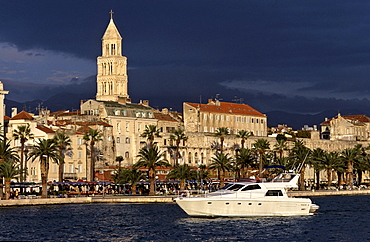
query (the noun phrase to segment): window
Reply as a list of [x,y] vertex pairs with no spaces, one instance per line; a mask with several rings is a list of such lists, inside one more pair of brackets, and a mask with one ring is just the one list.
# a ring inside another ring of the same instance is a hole
[[126,137],[125,141],[128,145],[130,142],[130,138],[128,137]]
[[69,164],[68,169],[69,167],[68,172],[70,173],[74,173],[74,168],[73,164]]
[[242,191],[254,190],[261,189],[261,187],[257,184],[252,184],[254,185],[249,185],[241,190]]
[[283,194],[281,190],[269,190],[267,191],[265,196],[283,196]]
[[77,144],[80,145],[82,145],[82,138],[78,138],[77,140]]
[[129,158],[129,152],[125,152],[125,158]]
[[205,121],[206,119],[207,121],[207,114],[205,114],[203,116]]
[[76,158],[81,159],[82,157],[82,151],[78,151],[77,155],[78,157]]
[[80,163],[77,167],[77,173],[82,173],[82,166]]
[[129,129],[129,124],[130,123],[126,122],[126,130],[128,133]]
[[120,137],[117,137],[117,139],[116,143],[120,143]]
[[233,184],[233,185],[228,187],[226,190],[235,191],[237,191],[243,187],[245,186],[242,184]]

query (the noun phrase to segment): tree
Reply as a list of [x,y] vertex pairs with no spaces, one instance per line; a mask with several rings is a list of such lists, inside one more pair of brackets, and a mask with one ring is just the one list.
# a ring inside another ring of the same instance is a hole
[[260,178],[262,176],[263,162],[263,156],[266,151],[266,150],[270,149],[270,142],[265,139],[260,139],[256,140],[254,144],[253,143],[254,149],[256,149],[259,155],[259,174]]
[[90,170],[89,179],[90,181],[94,181],[95,173],[95,162],[96,158],[95,153],[95,145],[98,141],[102,140],[101,137],[102,136],[99,130],[95,129],[90,129],[89,131],[85,133],[83,139],[87,142],[89,142],[90,150]]
[[344,162],[346,163],[347,167],[346,173],[347,175],[347,182],[349,186],[349,187],[353,188],[353,171],[354,163],[356,163],[358,159],[359,151],[357,148],[348,148],[341,152],[341,156]]
[[192,178],[192,173],[189,165],[185,164],[181,165],[177,165],[173,168],[171,170],[167,176],[168,179],[176,179],[180,181],[180,190],[184,190],[185,188],[185,184],[186,180],[188,180]]
[[141,137],[143,137],[147,138],[149,146],[152,147],[154,146],[154,141],[155,137],[161,137],[160,132],[160,130],[156,127],[158,126],[152,125],[147,125],[143,133],[142,132]]
[[223,148],[224,140],[225,136],[229,135],[229,129],[225,127],[221,127],[217,128],[217,129],[215,133],[215,136],[220,137],[220,153],[223,153]]
[[309,164],[309,159],[311,159],[310,154],[311,156],[311,150],[304,145],[303,141],[299,140],[298,140],[294,142],[294,146],[290,154],[290,158],[300,174],[299,183],[299,189],[301,190],[305,190],[305,183],[304,176],[306,165],[308,162]]
[[223,187],[224,185],[225,173],[231,169],[232,163],[231,165],[232,159],[233,158],[228,155],[230,154],[225,154],[217,152],[216,152],[214,156],[211,160],[211,164],[209,165],[209,169],[217,170],[218,172],[218,177],[220,181],[220,187]]
[[249,131],[243,130],[239,130],[236,136],[236,138],[240,138],[241,140],[241,149],[244,149],[245,141],[247,139],[251,136],[251,133]]
[[141,173],[138,169],[134,168],[128,169],[130,168],[121,168],[118,173],[117,172],[114,178],[115,182],[121,184],[129,183],[132,189],[132,194],[136,194],[136,191],[137,183],[142,180],[145,179],[145,175]]
[[[17,162],[19,161],[19,157],[16,151],[11,147],[10,142],[9,140],[6,140],[4,136],[0,136],[0,160],[1,162],[8,161],[13,161]],[[3,196],[3,178],[0,178],[0,200]]]
[[254,154],[251,149],[246,148],[242,148],[238,153],[236,156],[236,165],[239,167],[241,174],[238,174],[238,178],[247,176],[248,177],[249,177],[248,170],[250,167],[254,167],[256,162],[256,158]]
[[340,156],[339,153],[335,152],[331,152],[327,153],[324,153],[320,160],[321,160],[321,163],[325,170],[326,170],[328,179],[328,187],[331,186],[332,182],[332,174],[334,169],[339,166],[342,161]]
[[5,182],[5,188],[6,200],[8,200],[10,196],[10,192],[11,186],[10,188],[10,183],[12,179],[18,178],[18,176],[23,174],[24,172],[25,171],[20,169],[18,164],[14,161],[7,160],[0,163],[0,176],[4,178]]
[[64,166],[65,160],[64,162],[65,154],[66,150],[67,152],[67,147],[71,145],[72,142],[69,136],[64,133],[66,132],[57,132],[54,137],[54,142],[55,142],[57,147],[59,150],[60,161],[59,162],[59,169],[58,174],[59,178],[59,182],[63,182],[64,174],[63,175],[64,170]]
[[156,171],[156,167],[166,167],[170,166],[170,165],[167,161],[163,159],[163,153],[161,153],[156,145],[155,145],[151,147],[143,147],[139,152],[138,157],[139,159],[137,163],[135,163],[134,168],[145,167],[149,168],[148,169],[148,175],[150,183],[150,188],[149,195],[155,195],[155,183]]
[[58,163],[60,159],[59,152],[59,150],[56,144],[53,139],[38,139],[38,140],[34,146],[33,150],[30,154],[30,158],[32,158],[32,162],[33,161],[39,158],[40,162],[41,180],[42,182],[42,198],[47,198],[47,183],[49,168],[50,160],[54,161],[54,162]]
[[183,129],[179,128],[173,131],[169,138],[170,140],[174,140],[176,142],[175,159],[175,166],[179,164],[178,160],[180,156],[179,153],[179,148],[181,141],[187,141],[188,137],[185,134]]
[[326,153],[325,151],[320,148],[317,148],[312,151],[312,155],[311,164],[314,168],[314,171],[316,175],[316,182],[315,180],[316,186],[316,190],[320,190],[320,171],[324,169],[326,169],[325,168],[322,162],[322,159]]
[[[13,130],[13,138],[16,140],[20,140],[21,147],[20,164],[20,168],[21,170],[26,169],[27,171],[27,164],[25,161],[24,153],[25,149],[25,144],[29,139],[33,139],[34,137],[32,133],[31,132],[30,125],[28,124],[26,125],[22,125],[18,126],[18,129]],[[27,178],[22,176],[26,174],[26,173],[20,175],[20,182],[22,182]]]
[[279,155],[279,158],[282,158],[283,156],[283,152],[288,149],[288,144],[287,146],[286,138],[284,139],[278,139],[278,137],[276,138],[277,142],[274,146],[274,150],[278,151]]

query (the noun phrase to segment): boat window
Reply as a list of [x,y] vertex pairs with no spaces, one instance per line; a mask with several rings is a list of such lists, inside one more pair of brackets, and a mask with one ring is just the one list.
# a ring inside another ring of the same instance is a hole
[[221,188],[221,190],[226,190],[233,185],[235,184],[232,183],[230,183]]
[[250,185],[242,189],[242,191],[246,191],[251,190],[261,189],[261,187],[257,184],[252,184],[254,185]]
[[268,190],[265,196],[283,196],[283,194],[281,190]]
[[235,191],[237,191],[246,185],[240,184],[232,184],[232,185],[226,188],[226,190]]

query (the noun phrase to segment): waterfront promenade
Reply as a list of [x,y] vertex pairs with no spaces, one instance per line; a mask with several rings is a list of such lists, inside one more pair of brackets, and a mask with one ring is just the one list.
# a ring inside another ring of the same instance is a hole
[[[44,205],[64,204],[103,203],[172,203],[174,198],[178,196],[115,196],[110,195],[104,197],[100,196],[80,197],[58,198],[50,198],[44,199],[40,198],[28,199],[1,200],[0,201],[0,207],[17,206]],[[366,195],[370,195],[370,188],[365,190],[339,190],[341,191],[333,190],[305,191],[289,191],[287,195],[294,197],[307,197],[330,196],[343,196]]]

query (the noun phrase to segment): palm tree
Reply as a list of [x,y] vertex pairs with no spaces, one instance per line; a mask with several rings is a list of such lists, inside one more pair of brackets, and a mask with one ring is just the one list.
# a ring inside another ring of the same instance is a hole
[[69,136],[64,133],[66,132],[57,132],[55,136],[54,137],[54,141],[59,150],[59,155],[61,159],[59,162],[59,173],[58,171],[59,177],[59,182],[63,182],[63,178],[64,164],[65,153],[69,145],[70,147],[72,142]]
[[326,169],[328,181],[328,187],[331,186],[332,182],[332,175],[334,168],[341,164],[341,158],[338,152],[330,152],[328,153],[324,153],[324,154],[321,159],[321,163],[324,168]]
[[256,158],[254,154],[251,149],[246,148],[242,148],[238,153],[236,156],[236,165],[239,167],[242,174],[240,174],[239,173],[238,178],[247,176],[248,177],[249,177],[248,170],[248,168],[253,167],[254,167],[256,162]]
[[95,173],[95,158],[96,160],[95,153],[95,145],[98,141],[102,140],[100,131],[96,129],[91,129],[87,132],[86,132],[83,138],[86,142],[91,142],[89,143],[90,149],[90,170],[89,179],[90,181],[94,181]]
[[176,152],[175,156],[175,160],[174,164],[175,166],[179,164],[178,160],[180,156],[179,153],[179,148],[181,141],[187,141],[188,137],[185,134],[183,129],[179,128],[177,129],[175,129],[172,133],[174,134],[171,134],[169,139],[172,140],[174,140],[176,143],[176,148],[175,152]]
[[270,142],[265,139],[260,139],[256,140],[254,144],[253,143],[254,149],[256,149],[259,155],[259,174],[260,178],[262,176],[263,162],[263,156],[266,151],[266,150],[270,149]]
[[214,157],[212,157],[211,162],[210,166],[209,164],[209,169],[213,169],[218,171],[218,177],[220,181],[220,187],[223,187],[224,185],[224,180],[226,171],[229,171],[231,168],[232,157],[229,157],[229,154],[225,154],[216,152]]
[[[22,125],[18,126],[18,129],[13,130],[13,138],[16,140],[20,140],[21,147],[20,164],[20,169],[22,170],[23,168],[27,170],[27,162],[25,162],[24,154],[25,148],[25,144],[29,139],[33,139],[34,138],[32,133],[31,132],[30,125],[28,124],[26,125]],[[27,178],[25,177],[24,177],[26,173],[20,175],[20,182],[22,182]]]
[[305,190],[305,183],[304,176],[306,165],[306,164],[310,162],[309,160],[311,159],[310,154],[311,156],[311,150],[304,145],[303,141],[300,140],[296,140],[298,141],[295,141],[295,145],[291,151],[290,155],[290,159],[294,162],[293,163],[297,168],[300,173],[299,188],[301,190]]
[[143,133],[142,132],[141,137],[143,137],[147,138],[149,146],[153,148],[154,142],[155,137],[161,137],[160,132],[160,130],[156,127],[158,126],[152,125],[147,125]]
[[132,194],[137,194],[136,191],[137,183],[142,180],[146,178],[145,175],[138,170],[134,168],[131,168],[128,174],[129,178],[129,182],[131,186],[132,190]]
[[42,184],[42,198],[47,198],[47,182],[48,176],[50,159],[57,163],[60,159],[59,154],[59,150],[56,144],[53,139],[39,139],[34,146],[33,150],[30,154],[30,158],[32,158],[32,161],[39,159],[40,161],[41,178]]
[[5,188],[6,200],[8,200],[10,196],[10,188],[11,190],[10,184],[11,180],[15,178],[18,178],[18,176],[23,174],[25,170],[21,170],[16,162],[7,160],[9,161],[0,162],[0,176],[4,178],[5,182]]
[[221,127],[217,128],[217,129],[215,133],[215,136],[220,137],[220,153],[223,153],[223,148],[224,140],[225,136],[229,135],[229,129],[225,127]]
[[312,155],[311,164],[314,168],[314,171],[316,175],[316,182],[315,180],[316,186],[316,190],[320,190],[320,171],[326,168],[325,167],[323,164],[322,159],[326,153],[325,151],[320,148],[317,148],[312,151]]
[[176,179],[180,180],[180,190],[184,190],[185,188],[185,184],[186,180],[188,180],[192,178],[192,173],[189,165],[185,164],[181,165],[177,165],[172,169],[171,170],[167,176],[168,179]]
[[249,138],[251,135],[252,134],[248,131],[244,130],[239,130],[237,134],[236,133],[236,138],[240,138],[241,140],[241,149],[244,149],[245,140]]
[[288,149],[288,147],[286,139],[277,139],[277,143],[274,146],[274,150],[278,151],[279,155],[279,158],[282,158],[283,156],[283,152]]
[[163,153],[161,153],[156,145],[155,145],[151,147],[145,147],[140,150],[138,156],[139,160],[134,166],[134,168],[145,167],[149,168],[148,169],[148,175],[150,183],[150,188],[149,195],[155,195],[155,185],[156,167],[167,167],[171,165],[167,162],[167,161],[163,159]]
[[[13,161],[17,162],[19,161],[19,157],[17,153],[14,148],[11,147],[10,142],[9,140],[6,140],[4,136],[0,136],[0,162],[9,161]],[[0,178],[0,200],[3,196],[3,178]]]
[[341,152],[341,156],[344,161],[347,165],[347,171],[346,169],[347,177],[347,182],[350,188],[353,188],[353,171],[354,163],[356,163],[359,158],[358,156],[359,154],[359,150],[356,148],[348,148]]

